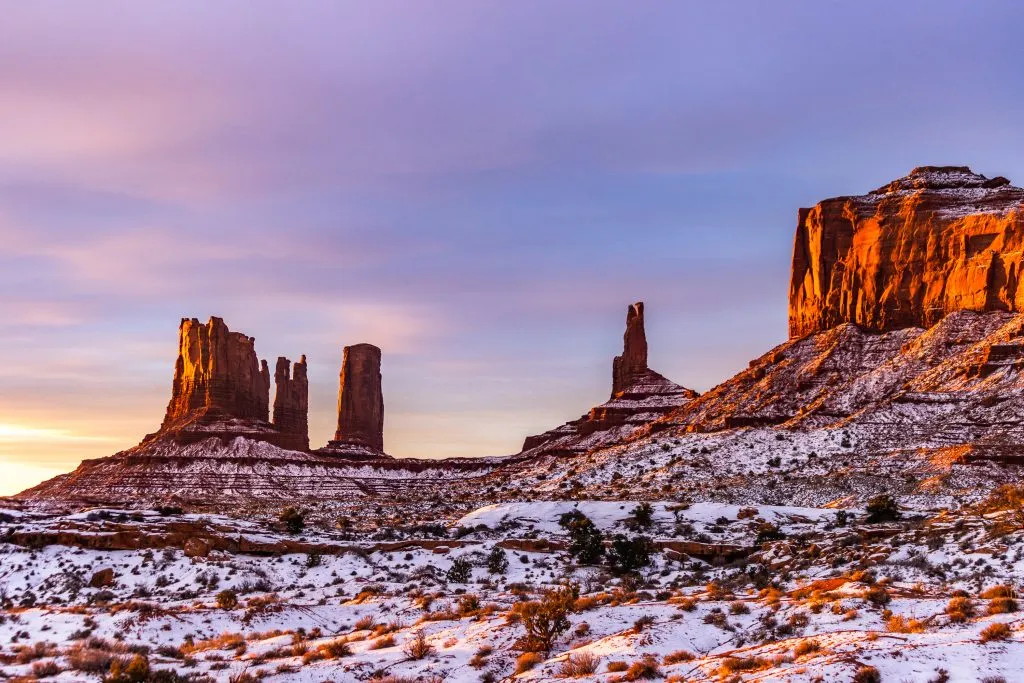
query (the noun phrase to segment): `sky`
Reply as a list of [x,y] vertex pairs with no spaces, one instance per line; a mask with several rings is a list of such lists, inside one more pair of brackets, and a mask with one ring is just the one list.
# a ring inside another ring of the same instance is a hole
[[179,318],[221,316],[232,329],[254,336],[260,357],[309,357],[311,442],[319,446],[333,434],[341,346],[368,341],[384,350],[385,448],[394,455],[424,457],[495,455],[517,452],[524,437],[572,419],[607,397],[628,303],[645,300],[651,366],[682,385],[705,391],[786,338],[788,274],[797,209],[832,196],[864,193],[925,164],[955,164],[1024,184],[1024,42],[1020,38],[1024,7],[1017,1],[705,2],[631,0],[231,1],[28,3],[0,0],[0,494],[13,493],[90,459],[128,448],[158,427],[169,397]]

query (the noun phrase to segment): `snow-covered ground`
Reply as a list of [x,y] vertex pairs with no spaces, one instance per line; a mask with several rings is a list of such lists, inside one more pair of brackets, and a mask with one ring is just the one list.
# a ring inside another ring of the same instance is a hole
[[[396,543],[311,526],[291,535],[265,520],[108,510],[63,516],[0,510],[0,676],[98,682],[116,660],[144,659],[152,670],[166,669],[196,680],[358,681],[391,677],[391,681],[636,680],[646,672],[666,680],[868,681],[873,667],[883,681],[1012,681],[1024,679],[1024,622],[1017,614],[1013,587],[1024,579],[1024,522],[1014,513],[947,512],[868,525],[865,510],[661,501],[652,503],[647,516],[636,501],[513,501],[481,507],[417,538],[404,532]],[[633,573],[614,572],[605,560],[582,566],[567,552],[571,539],[558,520],[576,509],[606,536],[652,540],[650,563]],[[562,585],[575,589],[549,652],[524,654],[522,604],[545,600]],[[258,542],[259,553],[223,550],[188,541],[195,538]],[[323,549],[323,553],[290,551],[297,547]]]

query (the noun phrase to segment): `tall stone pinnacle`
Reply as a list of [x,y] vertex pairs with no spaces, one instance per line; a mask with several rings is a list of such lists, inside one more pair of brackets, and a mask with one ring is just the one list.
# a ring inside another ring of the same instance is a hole
[[622,355],[615,357],[613,363],[613,384],[612,393],[613,397],[628,388],[641,376],[648,371],[648,349],[644,326],[644,302],[637,302],[627,307],[626,328],[624,335],[624,347]]
[[273,423],[281,433],[288,437],[283,445],[298,450],[309,450],[308,429],[308,386],[306,358],[304,354],[292,367],[290,360],[282,356],[277,359],[275,374],[276,391],[273,409]]
[[351,445],[364,446],[383,453],[383,432],[384,410],[381,382],[381,350],[373,345],[364,343],[344,347],[340,381],[338,405],[338,425],[334,440],[329,446]]

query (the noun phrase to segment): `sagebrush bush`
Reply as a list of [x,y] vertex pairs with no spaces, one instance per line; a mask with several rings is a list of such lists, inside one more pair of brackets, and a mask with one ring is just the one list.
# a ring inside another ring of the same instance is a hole
[[599,656],[589,653],[585,653],[570,654],[560,667],[560,673],[563,677],[572,678],[580,677],[594,674],[597,670],[601,660]]

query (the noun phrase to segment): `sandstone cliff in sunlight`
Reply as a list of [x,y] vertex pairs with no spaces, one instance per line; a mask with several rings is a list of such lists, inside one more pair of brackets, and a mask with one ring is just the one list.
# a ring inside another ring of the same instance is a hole
[[965,167],[923,167],[866,195],[831,198],[800,212],[795,238],[789,300],[789,336],[798,337],[848,322],[876,332],[912,327],[931,327],[950,311],[1024,311],[1024,287],[1019,287],[1024,250],[1024,192],[1001,177],[989,179]]

